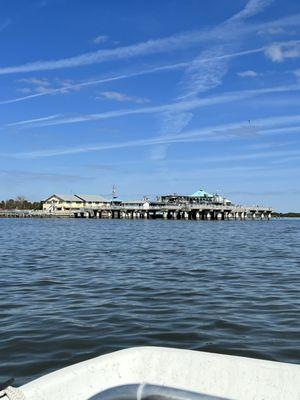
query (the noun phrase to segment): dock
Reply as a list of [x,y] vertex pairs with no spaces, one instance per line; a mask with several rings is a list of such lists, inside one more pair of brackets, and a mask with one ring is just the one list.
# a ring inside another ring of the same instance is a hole
[[258,206],[256,207],[231,206],[203,205],[152,205],[151,204],[146,208],[143,206],[111,206],[104,208],[95,207],[93,208],[82,208],[81,210],[74,213],[74,218],[100,218],[123,219],[141,219],[190,220],[245,220],[249,219],[254,220],[258,219],[263,220],[270,220],[272,217],[272,209],[267,207],[263,208]]
[[155,200],[150,200],[145,196],[140,200],[121,200],[116,195],[115,186],[113,186],[112,199],[107,199],[99,195],[73,194],[69,195],[55,194],[52,195],[42,202],[43,207],[42,210],[0,210],[0,217],[17,218],[83,218],[106,219],[153,219],[178,220],[271,220],[273,208],[256,205],[250,206],[244,206],[239,204],[235,204],[230,200],[217,194],[211,194],[201,189],[190,195],[184,195],[175,193],[157,196]]

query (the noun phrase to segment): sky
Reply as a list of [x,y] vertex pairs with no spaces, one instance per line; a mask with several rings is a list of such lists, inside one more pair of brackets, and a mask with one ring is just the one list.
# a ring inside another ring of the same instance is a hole
[[1,0],[0,29],[1,58],[0,63],[0,200],[22,195],[33,201],[43,199],[54,193],[100,194],[111,198],[112,185],[116,185],[118,197],[125,199],[139,199],[145,195],[153,198],[157,195],[171,193],[190,194],[199,189],[222,194],[237,204],[272,206],[278,211],[300,211],[300,4],[298,0],[151,0],[27,0]]

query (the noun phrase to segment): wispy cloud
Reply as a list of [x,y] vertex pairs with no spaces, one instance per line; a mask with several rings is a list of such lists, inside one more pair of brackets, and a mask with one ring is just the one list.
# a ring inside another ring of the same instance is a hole
[[76,182],[79,180],[93,179],[90,177],[85,177],[78,175],[74,175],[57,173],[39,172],[19,170],[0,170],[0,178],[4,179],[7,178],[11,180],[24,182],[24,180],[35,180],[51,182]]
[[0,32],[2,31],[11,24],[11,20],[10,18],[6,18],[3,22],[0,23]]
[[258,73],[253,70],[248,70],[239,72],[238,73],[237,75],[243,78],[244,78],[251,77],[249,78],[257,77],[258,75]]
[[202,158],[202,161],[209,162],[227,162],[246,160],[250,160],[265,159],[281,157],[287,157],[292,155],[296,155],[300,156],[300,150],[287,150],[277,151],[271,150],[273,151],[265,152],[247,153],[243,154],[239,154],[233,155],[231,154],[227,156],[209,157]]
[[203,107],[239,101],[250,98],[266,94],[287,92],[300,90],[300,84],[294,85],[279,86],[267,88],[223,93],[216,96],[211,96],[201,99],[195,99],[156,106],[150,106],[138,108],[124,109],[95,114],[89,114],[67,117],[69,116],[50,116],[40,117],[36,119],[24,120],[10,123],[6,126],[18,126],[27,125],[39,127],[44,126],[48,126],[68,124],[109,119],[128,115],[147,114],[153,114],[165,112],[184,112]]
[[183,95],[179,98],[186,98],[195,96],[199,93],[215,88],[221,84],[228,71],[229,63],[229,59],[221,57],[230,52],[235,52],[240,48],[243,37],[248,33],[244,28],[244,20],[245,20],[263,11],[269,5],[274,1],[272,0],[249,0],[243,9],[235,14],[213,30],[218,38],[217,44],[211,47],[207,50],[202,51],[199,55],[189,66],[185,72],[184,78],[181,84],[183,88]]
[[270,27],[268,28],[259,30],[258,33],[258,34],[262,36],[271,35],[278,35],[284,33],[284,29],[280,27]]
[[[175,135],[179,134],[183,129],[187,127],[193,116],[193,114],[189,112],[177,112],[167,111],[162,113],[158,116],[160,124],[161,125],[159,131],[160,136],[163,137],[167,135],[171,132]],[[165,145],[160,145],[151,149],[150,154],[150,160],[164,160],[167,155],[168,144],[163,144]]]
[[[44,96],[59,94],[64,94],[69,92],[73,90],[78,91],[83,88],[98,85],[105,83],[126,79],[138,76],[160,72],[168,71],[172,70],[183,69],[187,67],[191,64],[191,61],[187,62],[182,62],[178,63],[159,66],[138,71],[94,80],[90,80],[78,83],[70,83],[70,80],[65,81],[65,83],[62,87],[54,88],[52,87],[47,90],[46,88],[42,92],[36,93],[26,96],[5,100],[0,101],[0,105],[10,104],[25,101]],[[217,59],[222,59],[240,57],[246,55],[254,54],[259,53],[265,51],[266,48],[262,47],[260,48],[252,49],[241,51],[242,52],[230,53],[225,55],[217,56]],[[28,93],[28,92],[32,93],[32,88],[21,88],[22,91]],[[201,60],[204,62],[206,61],[208,62],[212,60],[211,58]]]
[[151,101],[147,98],[143,97],[131,96],[124,93],[119,92],[115,91],[106,91],[99,93],[101,94],[95,98],[98,99],[106,99],[115,101],[120,102],[130,102],[138,104],[143,104],[148,103]]
[[265,51],[265,55],[274,62],[283,62],[285,59],[294,58],[300,57],[300,42],[299,40],[297,41],[293,41],[285,43],[274,43],[268,47]]
[[107,42],[108,38],[108,36],[104,35],[100,35],[96,36],[93,40],[94,45],[95,44],[99,44]]
[[[247,137],[250,127],[243,122],[237,122],[235,123],[204,127],[200,129],[187,131],[183,133],[175,134],[170,133],[163,136],[146,139],[134,140],[125,142],[111,143],[98,143],[76,147],[70,147],[64,148],[39,150],[30,152],[12,153],[1,153],[0,156],[4,157],[25,158],[34,158],[58,156],[108,150],[119,149],[133,147],[150,146],[165,145],[177,143],[183,143],[205,141],[210,141],[231,140],[239,136],[244,131]],[[288,116],[275,117],[253,120],[251,129],[255,134],[276,133],[276,130],[288,130],[292,124],[296,124],[300,122],[300,115],[286,115]],[[254,158],[252,153],[248,153],[242,158]],[[290,128],[296,128],[300,133],[300,125]],[[231,157],[227,156],[223,161],[225,161]],[[206,158],[210,160],[211,158]]]
[[50,86],[50,81],[45,78],[41,78],[32,77],[28,78],[22,78],[17,81],[19,82],[32,85],[43,86]]
[[[185,70],[183,79],[180,84],[182,92],[178,99],[189,99],[194,98],[200,93],[202,93],[221,85],[224,78],[228,72],[230,57],[225,57],[229,54],[236,54],[241,44],[241,40],[243,36],[244,27],[242,21],[264,10],[264,8],[270,4],[273,0],[249,0],[243,9],[218,26],[213,30],[217,41],[208,49],[202,51],[189,65]],[[193,117],[190,114],[190,119]]]
[[220,85],[228,70],[228,58],[224,57],[225,44],[202,52],[199,57],[198,57],[190,63],[185,72],[181,85],[183,89],[183,94],[179,97],[182,98],[195,97],[198,93],[207,91]]
[[0,68],[0,74],[7,74],[27,72],[51,70],[66,68],[76,67],[109,61],[127,59],[140,56],[163,53],[169,51],[184,49],[189,46],[199,45],[199,41],[209,40],[210,36],[210,32],[195,31],[172,36],[165,38],[147,41],[132,45],[110,49],[99,50],[95,52],[85,53],[78,56],[62,59],[50,61],[39,61],[16,66],[4,67]]
[[294,75],[298,78],[300,78],[300,69],[296,69],[298,70],[293,71]]
[[62,115],[58,114],[54,114],[54,115],[47,116],[29,120],[26,120],[18,122],[12,124],[8,124],[8,126],[12,126],[27,125],[34,123],[40,123],[52,120],[54,120],[60,117]]
[[[153,54],[157,54],[179,50],[183,50],[192,46],[198,46],[202,43],[206,44],[221,37],[219,30],[211,29],[198,31],[188,32],[164,38],[147,41],[127,46],[119,47],[112,49],[104,49],[93,52],[81,54],[77,56],[55,60],[30,62],[22,65],[2,67],[0,69],[0,74],[8,74],[29,72],[51,70],[76,67],[109,61],[126,59]],[[299,26],[300,15],[296,14],[295,15],[262,24],[243,26],[239,27],[239,33],[251,33],[263,28],[272,28],[288,26]],[[265,7],[270,2],[250,0],[248,10],[239,16],[233,17],[236,20],[249,17]],[[236,33],[229,30],[226,32],[227,38],[231,37],[234,38]]]
[[272,3],[273,3],[274,0],[249,0],[246,5],[241,11],[237,13],[232,17],[231,17],[229,21],[241,20],[249,18],[261,12]]
[[[76,84],[72,80],[68,79],[53,78],[51,79],[43,78],[32,77],[28,78],[23,78],[16,81],[28,86],[16,89],[24,93],[31,93],[31,95],[27,96],[28,98],[32,98],[32,94],[37,95],[44,95],[53,93],[57,92],[62,93],[66,93],[72,90],[79,90]],[[19,100],[18,98],[14,100]]]

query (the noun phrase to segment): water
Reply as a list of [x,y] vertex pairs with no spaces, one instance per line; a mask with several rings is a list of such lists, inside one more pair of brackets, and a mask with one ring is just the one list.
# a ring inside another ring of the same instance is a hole
[[75,220],[1,219],[0,224],[0,307],[0,378],[15,376],[17,385],[64,366],[125,347],[145,345],[168,346],[300,363],[300,301],[299,297],[300,277],[300,220],[260,221],[181,221]]

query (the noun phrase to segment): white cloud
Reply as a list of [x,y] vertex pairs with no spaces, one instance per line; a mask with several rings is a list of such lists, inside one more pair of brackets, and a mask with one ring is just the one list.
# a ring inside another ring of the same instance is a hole
[[186,69],[184,78],[181,84],[183,88],[183,95],[179,98],[186,98],[195,96],[202,92],[215,88],[221,84],[228,71],[230,58],[221,57],[230,52],[236,52],[237,48],[241,46],[241,39],[248,33],[242,21],[261,12],[274,1],[272,0],[249,0],[241,11],[237,13],[215,28],[214,31],[217,38],[217,45],[211,47],[207,50],[202,51],[198,57]]
[[262,11],[274,1],[275,0],[249,0],[243,10],[242,10],[233,16],[230,20],[239,20],[251,17],[261,12]]
[[224,77],[227,74],[228,58],[223,57],[224,55],[225,45],[202,52],[196,59],[195,59],[190,63],[185,72],[184,78],[181,83],[183,90],[183,95],[179,98],[184,98],[196,96],[200,92],[207,91],[221,84]]
[[109,100],[113,100],[119,102],[132,102],[138,104],[144,104],[150,102],[150,100],[146,98],[142,97],[132,96],[127,95],[127,94],[115,91],[103,91],[105,92],[101,92],[99,97],[95,97],[98,99],[102,99],[104,98]]
[[31,77],[29,78],[23,78],[18,80],[17,82],[25,83],[29,87],[23,87],[16,90],[26,94],[31,93],[31,95],[21,98],[13,99],[16,101],[10,100],[0,103],[1,104],[5,104],[20,101],[26,99],[33,98],[31,97],[41,96],[49,94],[53,94],[57,92],[63,93],[67,93],[71,90],[78,90],[78,88],[74,81],[67,79],[54,78],[50,80],[51,79]]
[[94,43],[97,44],[105,43],[108,39],[108,36],[104,35],[100,35],[96,37],[93,40]]
[[265,55],[274,62],[282,62],[286,59],[291,58],[295,58],[300,57],[300,41],[290,41],[292,42],[282,43],[274,43],[268,47],[267,47],[265,51]]
[[294,75],[298,78],[300,78],[300,69],[295,70],[293,71]]
[[27,120],[18,122],[12,124],[8,124],[8,126],[14,126],[25,125],[29,125],[33,123],[36,123],[43,122],[59,118],[62,115],[58,114],[54,114],[54,115],[47,116],[34,119]]
[[158,118],[160,118],[162,123],[161,122],[160,134],[164,135],[169,132],[172,132],[172,134],[176,134],[181,132],[189,123],[194,115],[192,113],[184,112],[165,112]]
[[131,45],[112,49],[104,49],[93,52],[87,53],[72,57],[56,60],[42,61],[38,61],[16,66],[4,67],[0,68],[0,74],[7,74],[27,72],[50,70],[83,66],[114,60],[119,60],[148,55],[164,53],[167,51],[172,51],[180,49],[185,49],[186,47],[199,45],[199,42],[207,41],[214,39],[214,35],[209,31],[198,31],[194,32],[189,32],[160,39],[152,40]]
[[[28,87],[21,87],[23,88],[18,88],[17,91],[22,93],[24,94],[28,94],[32,93],[32,89]],[[28,97],[32,97],[30,96],[25,96]]]
[[18,82],[24,83],[32,85],[45,86],[50,86],[50,81],[45,78],[41,78],[31,77],[29,78],[23,78],[18,80]]
[[258,34],[263,36],[266,35],[276,35],[280,34],[284,32],[284,29],[281,27],[270,27],[268,28],[262,29],[258,31]]
[[[105,78],[94,80],[89,80],[84,82],[76,83],[70,83],[73,81],[68,80],[66,84],[62,87],[55,88],[51,87],[47,92],[46,90],[42,93],[35,93],[31,95],[0,101],[0,105],[7,104],[15,103],[28,100],[39,97],[49,95],[66,93],[71,90],[81,90],[81,88],[97,85],[104,83],[125,79],[129,79],[133,77],[138,76],[160,72],[179,69],[183,69],[189,66],[193,62],[191,61],[189,62],[184,62],[172,64],[164,65],[130,73],[127,73]],[[225,54],[217,57],[219,59],[233,58],[262,52],[266,49],[262,47],[260,48],[252,49],[234,53]],[[208,61],[212,60],[212,58],[208,58],[201,61]],[[28,91],[32,93],[32,90]]]
[[[245,121],[235,123],[213,126],[209,126],[194,130],[187,131],[179,134],[170,134],[163,137],[156,137],[125,142],[111,143],[99,143],[74,147],[70,147],[64,148],[39,150],[30,152],[14,153],[4,153],[0,154],[3,157],[26,158],[34,158],[58,156],[72,154],[76,154],[133,147],[165,145],[170,144],[209,141],[216,141],[232,139],[236,137],[237,130],[240,136],[241,131],[246,130]],[[252,121],[253,127],[261,134],[276,134],[278,129],[280,134],[290,129],[297,129],[300,133],[300,126],[289,126],[300,122],[300,115],[285,115],[287,116],[265,118]],[[235,159],[256,159],[252,152],[242,156],[237,155]],[[222,157],[222,161],[232,160],[232,156]],[[300,154],[298,150],[296,152],[292,151],[292,154]],[[207,161],[212,161],[212,158],[207,158]],[[264,157],[265,153],[259,156]]]
[[255,71],[251,70],[245,70],[247,71],[242,71],[238,73],[238,76],[243,77],[241,78],[248,77],[257,77],[258,75]]
[[[55,60],[30,62],[25,64],[14,66],[9,66],[0,68],[0,74],[7,74],[68,68],[94,64],[114,60],[126,59],[141,56],[164,53],[168,51],[183,50],[192,46],[198,46],[202,43],[206,44],[212,41],[214,42],[219,41],[225,33],[228,39],[236,39],[236,32],[229,29],[220,31],[220,29],[207,29],[209,30],[194,31],[139,43],[127,46],[110,49],[106,49],[88,53],[84,53],[77,56]],[[286,26],[299,26],[300,14],[295,14],[275,21],[267,23],[248,25],[239,24],[239,34],[255,32],[264,28],[274,28]],[[268,5],[269,1],[250,0],[249,6],[246,6],[247,11],[236,14],[233,19],[238,21],[252,15],[258,12]]]
[[160,161],[165,159],[167,155],[168,145],[164,144],[160,144],[151,148],[150,153],[150,159],[154,161]]
[[[163,112],[167,112],[180,113],[207,106],[238,101],[261,95],[273,93],[280,93],[300,90],[300,85],[286,85],[260,89],[231,92],[227,92],[214,96],[207,97],[202,99],[196,98],[189,100],[160,105],[129,109],[124,109],[93,114],[84,114],[72,117],[64,116],[56,118],[51,117],[50,121],[45,120],[48,118],[46,115],[44,123],[40,118],[30,120],[30,126],[44,126],[68,124],[116,118],[128,115],[149,114],[155,114]],[[28,125],[28,120],[9,123],[7,126],[24,125]]]
[[[159,120],[161,124],[159,131],[160,137],[165,137],[171,133],[173,135],[179,134],[189,123],[194,115],[189,112],[179,112],[167,111],[159,114]],[[160,145],[155,148],[152,148],[150,152],[150,158],[153,160],[162,160],[166,158],[167,154],[168,146],[166,145]]]
[[[178,98],[182,99],[195,98],[198,94],[209,90],[218,86],[222,83],[224,76],[227,74],[230,57],[227,57],[229,52],[233,53],[236,49],[241,34],[240,32],[242,27],[241,20],[245,19],[262,11],[262,10],[274,0],[249,0],[244,8],[239,12],[211,31],[213,31],[218,44],[211,47],[207,50],[202,51],[199,56],[194,59],[187,67],[185,71],[183,80],[181,81],[182,95]],[[171,113],[171,119],[169,116],[169,111],[163,121],[163,130],[180,132],[189,122],[192,117],[190,112],[186,122],[186,113]]]

